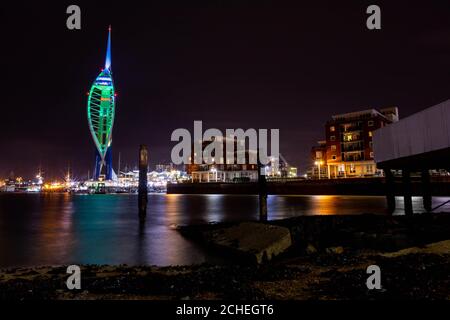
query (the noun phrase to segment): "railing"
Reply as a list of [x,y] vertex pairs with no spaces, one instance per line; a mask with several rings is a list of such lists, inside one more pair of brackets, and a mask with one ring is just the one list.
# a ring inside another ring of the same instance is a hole
[[355,155],[353,156],[349,156],[345,157],[344,155],[343,160],[343,161],[347,162],[358,161],[363,161],[365,160],[364,156],[359,155]]
[[364,144],[360,141],[355,142],[351,141],[353,142],[344,142],[342,145],[342,151],[346,152],[347,151],[356,151],[360,150],[362,153],[364,150]]

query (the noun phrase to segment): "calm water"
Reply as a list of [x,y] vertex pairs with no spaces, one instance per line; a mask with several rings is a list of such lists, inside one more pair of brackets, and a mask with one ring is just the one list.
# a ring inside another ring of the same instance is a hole
[[[138,220],[136,195],[80,195],[58,194],[0,194],[0,266],[64,264],[139,264],[172,265],[200,263],[207,261],[213,262],[220,258],[182,237],[174,228],[178,225],[219,221],[254,220],[258,219],[258,200],[256,196],[216,195],[175,195],[155,194],[149,195],[149,204],[146,225],[140,225]],[[302,215],[325,214],[352,214],[369,213],[384,214],[386,205],[384,197],[328,196],[268,196],[268,216],[270,220]],[[413,198],[415,212],[423,210],[420,198]],[[401,198],[397,198],[398,213],[402,213],[403,203]],[[444,202],[444,198],[434,198],[434,205]]]

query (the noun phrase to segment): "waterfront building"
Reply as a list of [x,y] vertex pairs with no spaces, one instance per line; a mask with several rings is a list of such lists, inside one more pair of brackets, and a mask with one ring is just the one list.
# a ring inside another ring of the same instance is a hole
[[[167,183],[174,183],[181,182],[187,180],[187,176],[184,172],[177,170],[151,171],[147,173],[148,188],[152,190],[156,189],[161,190],[166,188]],[[129,171],[121,171],[118,175],[117,181],[105,181],[104,184],[106,187],[117,188],[124,188],[137,189],[139,182],[139,170],[133,170]],[[97,183],[91,180],[84,183],[90,186],[95,186]]]
[[[257,157],[257,151],[244,148],[246,150],[239,150],[236,139],[234,142],[234,151],[229,151],[226,148],[229,137],[222,137],[223,147],[224,153],[220,159],[213,154],[212,162],[204,159],[202,164],[195,164],[192,156],[190,164],[186,165],[186,171],[191,177],[191,182],[249,182],[258,180],[258,168],[257,164],[249,164],[249,160],[251,156]],[[289,165],[281,154],[277,163],[275,157],[271,157],[268,164],[263,167],[265,174],[268,178],[289,178],[297,177],[297,169]],[[231,152],[234,152],[234,163],[225,163],[224,157]],[[237,161],[240,152],[245,158],[245,164],[238,164]],[[202,152],[212,141],[214,140],[202,142]],[[192,154],[196,157],[196,153],[192,149]]]
[[187,164],[187,173],[191,176],[191,182],[244,182],[257,181],[258,177],[257,164]]
[[[257,164],[250,164],[249,159],[253,156],[256,160],[257,156],[256,150],[251,150],[247,148],[238,148],[238,143],[236,139],[234,141],[234,151],[227,150],[227,145],[231,138],[229,137],[221,137],[222,140],[224,153],[220,159],[213,154],[212,162],[204,159],[202,164],[195,164],[193,159],[196,155],[195,150],[192,149],[191,163],[186,166],[186,171],[190,176],[192,182],[252,182],[258,180],[258,168]],[[280,153],[278,161],[273,157],[269,157],[269,163],[263,167],[265,174],[268,178],[290,178],[297,177],[297,169],[289,165],[284,157]],[[225,163],[224,159],[233,152],[234,156],[234,163]],[[210,144],[215,140],[202,141],[202,152]],[[245,159],[245,164],[237,164],[240,153]]]
[[[258,172],[256,164],[248,164],[250,156],[253,153],[256,157],[256,150],[244,150],[245,154],[246,164],[237,164],[238,154],[237,141],[234,142],[234,163],[225,163],[224,156],[226,159],[226,152],[232,152],[226,149],[226,142],[231,138],[223,137],[222,140],[224,153],[220,159],[215,159],[215,154],[211,160],[206,162],[204,158],[202,164],[195,164],[194,161],[196,154],[192,148],[191,164],[186,165],[186,171],[190,176],[192,182],[243,182],[258,181]],[[214,140],[202,142],[202,152],[210,143]]]
[[382,174],[376,167],[374,159],[373,144],[372,139],[374,131],[398,120],[398,109],[394,107],[378,110],[372,109],[342,114],[332,116],[331,120],[327,121],[325,125],[325,141],[320,141],[318,145],[313,147],[311,151],[312,157],[312,165],[310,171],[311,178],[334,178],[357,177],[370,177]]
[[311,150],[311,162],[313,165],[308,169],[307,176],[311,178],[318,178],[318,179],[322,178],[327,177],[327,173],[326,158],[327,147],[326,140],[321,140],[317,142],[317,145],[313,146]]
[[297,178],[298,176],[298,171],[296,167],[294,167],[290,166],[288,169],[287,173],[287,177],[290,178]]
[[297,168],[291,166],[286,160],[281,153],[279,156],[278,163],[274,157],[270,157],[270,161],[265,167],[265,174],[267,178],[293,178],[297,177]]
[[112,165],[112,131],[114,122],[115,110],[115,95],[111,66],[111,27],[109,27],[108,35],[106,59],[104,68],[97,77],[92,85],[88,95],[87,111],[89,127],[96,148],[95,157],[95,162],[93,179],[97,181],[100,180],[115,180],[116,178]]

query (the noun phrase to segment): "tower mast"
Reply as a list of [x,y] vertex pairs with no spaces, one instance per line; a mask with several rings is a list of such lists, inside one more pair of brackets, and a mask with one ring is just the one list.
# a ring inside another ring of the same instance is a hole
[[107,47],[105,63],[105,69],[109,69],[107,70],[111,71],[111,25],[109,25],[108,30],[108,36]]

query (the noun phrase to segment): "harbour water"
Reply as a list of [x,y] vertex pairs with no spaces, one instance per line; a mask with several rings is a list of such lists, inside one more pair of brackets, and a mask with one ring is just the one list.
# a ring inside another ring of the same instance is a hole
[[[219,262],[220,258],[180,235],[175,228],[180,225],[227,221],[258,220],[258,196],[238,195],[180,195],[150,194],[146,223],[139,224],[137,208],[137,196],[128,194],[94,195],[0,193],[0,267],[72,264],[119,264],[138,265],[142,264],[163,266],[192,264],[206,262]],[[268,219],[273,220],[303,215],[326,214],[360,214],[365,213],[386,214],[386,202],[384,197],[353,196],[268,196]],[[418,212],[423,211],[421,198],[413,198],[414,211]],[[402,198],[397,198],[397,214],[402,214],[403,203]],[[447,198],[434,198],[433,206],[443,203]]]

